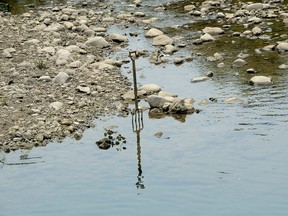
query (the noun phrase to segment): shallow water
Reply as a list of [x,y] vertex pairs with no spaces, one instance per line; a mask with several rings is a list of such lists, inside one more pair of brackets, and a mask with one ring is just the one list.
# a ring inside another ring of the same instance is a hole
[[[143,117],[144,127],[140,134],[140,142],[137,146],[137,134],[132,131],[132,117],[104,117],[95,120],[95,127],[86,130],[82,139],[78,141],[69,138],[60,143],[54,143],[42,148],[34,148],[30,152],[18,151],[0,156],[5,159],[5,164],[0,165],[0,216],[13,215],[117,215],[259,215],[286,215],[288,210],[288,170],[286,165],[288,161],[287,130],[288,116],[287,71],[274,70],[273,75],[273,86],[257,87],[248,85],[249,75],[238,70],[227,68],[217,71],[214,63],[204,61],[199,55],[192,61],[176,66],[172,63],[161,65],[153,65],[143,58],[137,59],[138,82],[142,84],[155,83],[161,86],[163,90],[177,94],[181,97],[191,97],[196,100],[195,107],[202,110],[199,114],[186,115],[181,118],[169,116],[160,119],[150,118],[146,110]],[[94,142],[104,137],[105,128],[111,128],[126,137],[127,143],[105,150],[100,150]],[[130,46],[117,53],[114,57],[128,57],[128,50],[147,48],[151,52],[149,39],[129,37]],[[211,80],[201,83],[190,83],[191,78],[204,74],[212,68],[216,74]],[[242,102],[230,104],[224,103],[225,98],[238,97]],[[131,64],[123,65],[122,72],[131,78]],[[115,26],[110,32],[132,32],[136,29],[123,29]],[[197,103],[212,97],[218,100],[201,106]],[[188,46],[180,52],[184,56],[192,51]],[[153,135],[158,132],[164,133],[160,138]],[[148,105],[142,101],[141,105]],[[163,22],[155,25],[164,25]]]

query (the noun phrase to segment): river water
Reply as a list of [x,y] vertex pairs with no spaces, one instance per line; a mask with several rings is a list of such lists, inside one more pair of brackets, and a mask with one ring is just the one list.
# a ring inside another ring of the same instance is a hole
[[[287,83],[288,79],[287,70],[276,70],[270,71],[274,81],[272,86],[258,87],[248,85],[248,75],[232,68],[216,69],[214,63],[205,61],[200,55],[196,55],[195,60],[176,66],[172,63],[157,65],[150,64],[147,59],[141,58],[136,61],[139,84],[155,83],[161,86],[163,90],[171,92],[183,97],[191,97],[196,100],[195,107],[203,111],[185,116],[169,116],[157,119],[150,117],[146,110],[143,114],[143,128],[139,134],[133,132],[132,117],[105,116],[95,120],[95,127],[86,130],[82,139],[78,141],[68,138],[61,143],[51,143],[45,147],[35,148],[28,152],[20,151],[0,155],[5,161],[0,170],[0,216],[13,215],[76,215],[187,215],[278,215],[286,215],[288,211],[288,161],[287,130],[288,114]],[[99,149],[95,142],[103,137],[107,127],[125,137],[127,142],[106,150]],[[152,51],[151,41],[141,38],[130,37],[129,46],[116,54],[114,58],[128,56],[128,50],[145,48]],[[191,78],[202,75],[211,70],[217,74],[211,80],[201,83],[190,83]],[[126,30],[116,26],[108,31],[123,33],[143,30],[130,28]],[[131,78],[131,65],[127,64],[122,69],[123,74]],[[240,98],[240,102],[228,104],[223,101],[232,97]],[[199,102],[211,98],[218,100],[199,106]],[[165,20],[154,25],[162,26],[173,21]],[[187,47],[180,52],[185,55],[191,51],[191,47]],[[270,70],[259,67],[266,76]],[[199,48],[194,52],[208,54]],[[160,138],[154,135],[159,132],[164,133]],[[147,105],[143,101],[141,105]]]

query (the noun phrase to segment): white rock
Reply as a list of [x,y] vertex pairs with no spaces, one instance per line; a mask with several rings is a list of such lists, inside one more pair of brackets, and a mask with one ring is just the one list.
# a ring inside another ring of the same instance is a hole
[[165,35],[160,35],[155,37],[154,36],[152,44],[155,46],[164,46],[170,44],[172,44],[173,40],[169,37]]
[[77,68],[81,67],[82,64],[81,61],[77,60],[73,62],[71,62],[68,66],[68,67],[73,68]]
[[6,50],[3,50],[3,55],[2,53],[3,57],[8,58],[12,58],[13,57],[11,53]]
[[165,34],[160,30],[155,28],[151,28],[148,32],[146,32],[145,36],[148,37],[154,37]]
[[53,79],[49,76],[41,76],[39,79],[39,81],[47,82],[51,82],[52,80]]
[[139,89],[139,90],[144,91],[148,94],[149,94],[161,91],[161,87],[155,84],[145,84],[147,85],[142,85]]
[[288,65],[284,64],[282,64],[277,68],[282,69],[288,69]]
[[53,47],[45,47],[43,48],[39,51],[48,53],[50,54],[53,55],[55,54],[55,48]]
[[62,108],[63,104],[62,102],[54,102],[50,104],[49,103],[49,107],[55,109],[56,110],[60,110]]
[[248,63],[244,60],[242,59],[239,59],[235,60],[232,64],[232,66],[237,68],[240,67],[241,67],[247,64]]
[[53,83],[60,84],[62,84],[66,82],[69,77],[69,75],[64,72],[59,72],[55,78],[53,79]]
[[252,33],[255,35],[259,35],[262,34],[262,29],[257,26],[252,29]]
[[54,23],[56,24],[53,24],[43,29],[44,32],[54,32],[61,31],[65,29],[65,26],[58,23]]
[[110,46],[108,42],[104,39],[106,38],[96,36],[96,37],[89,38],[85,43],[86,46],[92,46],[100,48],[104,48]]
[[89,87],[85,86],[77,86],[76,89],[77,90],[82,93],[90,94],[90,92],[91,92]]
[[253,10],[260,10],[265,9],[270,7],[270,5],[268,4],[257,3],[254,3],[250,4],[246,6],[246,10],[250,11]]
[[164,105],[168,103],[169,103],[169,104],[173,102],[174,98],[172,97],[164,97],[155,95],[151,95],[149,96],[144,100],[147,102],[148,102],[150,107],[153,108],[163,108]]
[[200,77],[196,77],[191,79],[191,82],[195,83],[200,82],[202,82],[210,79],[210,77],[206,76],[202,76]]
[[213,41],[217,40],[208,33],[205,33],[205,34],[200,37],[200,38],[202,42],[207,42]]
[[277,46],[276,45],[276,50],[280,51],[284,51],[287,52],[288,50],[288,43],[286,42],[279,42]]
[[263,76],[255,76],[251,78],[249,82],[249,83],[253,85],[253,84],[256,85],[267,85],[272,84],[272,82],[271,77]]
[[129,41],[128,40],[128,38],[127,37],[120,34],[110,34],[110,39],[115,42],[120,43]]
[[226,103],[238,103],[243,101],[238,98],[232,97],[230,98],[228,98],[223,101]]
[[59,59],[63,59],[68,60],[69,59],[71,55],[70,51],[69,51],[65,49],[61,49],[57,51],[56,54],[56,58]]
[[204,32],[202,33],[207,33],[211,35],[218,35],[224,33],[224,30],[219,27],[205,27],[202,31]]

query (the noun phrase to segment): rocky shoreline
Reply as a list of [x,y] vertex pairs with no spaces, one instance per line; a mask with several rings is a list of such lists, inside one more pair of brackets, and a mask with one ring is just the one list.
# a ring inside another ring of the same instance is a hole
[[[53,9],[40,12],[40,16],[35,13],[31,12],[16,16],[6,13],[0,13],[0,46],[1,50],[0,65],[0,151],[8,152],[12,150],[23,149],[30,149],[35,146],[43,146],[52,141],[59,141],[68,136],[73,136],[77,139],[81,138],[84,129],[93,125],[92,121],[99,116],[115,114],[117,102],[121,101],[121,95],[129,89],[131,85],[130,81],[120,73],[119,67],[124,63],[120,61],[112,61],[105,57],[112,53],[119,44],[107,37],[107,41],[102,36],[106,35],[106,28],[94,29],[93,36],[98,32],[93,41],[87,39],[92,33],[80,29],[88,22],[100,22],[103,12],[90,14],[88,10],[67,8],[53,8]],[[69,25],[79,24],[73,29]]]
[[[150,17],[141,10],[143,3],[139,0],[135,0],[128,8],[134,8],[134,12],[116,12],[105,3],[101,3],[95,8],[86,7],[84,2],[80,10],[73,6],[65,6],[50,8],[44,8],[19,15],[12,15],[8,13],[0,12],[0,141],[0,151],[8,152],[12,150],[23,149],[30,149],[35,146],[43,146],[52,141],[60,141],[70,135],[79,140],[85,128],[92,126],[93,119],[107,114],[111,115],[117,113],[117,108],[123,111],[126,106],[121,103],[124,94],[131,90],[131,81],[120,73],[120,66],[130,61],[126,59],[111,60],[111,55],[128,45],[128,36],[116,33],[108,33],[109,27],[118,24],[125,28],[134,25],[146,32],[145,37],[150,38],[155,51],[149,53],[140,49],[137,54],[149,57],[150,62],[156,64],[164,64],[168,62],[178,65],[194,59],[192,55],[178,57],[175,53],[188,45],[195,46],[202,46],[202,44],[213,43],[225,34],[233,38],[244,38],[248,40],[267,40],[267,46],[255,50],[256,55],[261,56],[262,51],[285,55],[288,51],[287,34],[273,33],[270,20],[274,19],[286,28],[288,19],[287,6],[283,1],[276,0],[259,3],[234,2],[221,0],[215,1],[201,1],[193,3],[187,2],[179,4],[184,17],[191,19],[213,20],[218,26],[204,26],[202,30],[195,33],[189,33],[189,38],[178,35],[173,38],[153,26],[153,22],[157,21],[158,17]],[[208,56],[207,60],[215,63],[215,68],[223,68],[227,65],[225,53],[216,53],[212,56]],[[246,67],[248,54],[239,54],[228,67],[239,68]],[[250,84],[271,84],[271,77],[258,76],[250,80]],[[213,76],[207,76],[192,78],[191,83],[203,82]],[[185,29],[185,25],[175,25],[168,27],[176,32]],[[154,11],[161,13],[167,9],[165,5],[155,6]],[[243,25],[244,32],[232,30],[233,25]],[[183,98],[181,106],[187,105],[190,111],[194,109],[192,105],[192,98],[186,105]],[[256,70],[249,68],[246,73],[255,74]],[[288,68],[287,64],[283,64],[278,67],[285,70]],[[130,32],[130,37],[137,37],[139,33]],[[233,39],[231,44],[237,43]]]

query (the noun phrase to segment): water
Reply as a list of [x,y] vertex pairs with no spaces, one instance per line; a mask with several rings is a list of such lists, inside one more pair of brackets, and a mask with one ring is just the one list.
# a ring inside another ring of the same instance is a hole
[[[287,82],[287,71],[275,71],[273,75],[274,85],[265,87],[255,87],[247,84],[247,74],[238,74],[232,69],[221,71],[211,80],[201,83],[191,83],[190,79],[213,69],[213,63],[206,62],[200,57],[176,67],[173,63],[162,65],[152,65],[145,59],[141,58],[136,61],[139,84],[155,83],[161,86],[163,90],[177,94],[181,97],[192,97],[196,100],[195,107],[202,110],[199,114],[183,116],[169,116],[160,119],[150,118],[146,110],[143,117],[144,129],[139,133],[140,140],[137,144],[137,134],[132,131],[131,117],[105,117],[95,120],[95,127],[86,130],[82,139],[78,141],[68,138],[61,143],[52,143],[45,147],[35,148],[29,152],[19,151],[0,156],[5,162],[0,170],[0,216],[13,215],[116,215],[221,215],[286,215],[288,210],[288,170],[286,165],[288,161],[287,130],[288,115]],[[94,142],[104,137],[105,128],[109,128],[126,137],[127,143],[107,150],[100,150]],[[152,50],[149,40],[130,38],[131,45],[113,57],[128,56],[128,50],[145,48]],[[218,102],[211,102],[203,106],[197,105],[200,101],[212,97],[216,98]],[[225,98],[238,97],[242,102],[230,104],[224,103]],[[122,68],[122,72],[130,77],[130,63]],[[116,27],[108,31],[128,32],[133,29],[123,29]],[[188,47],[182,51],[183,56],[190,52]],[[164,133],[160,138],[153,135],[158,132]],[[148,105],[142,101],[141,105]]]

